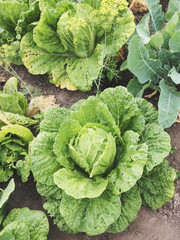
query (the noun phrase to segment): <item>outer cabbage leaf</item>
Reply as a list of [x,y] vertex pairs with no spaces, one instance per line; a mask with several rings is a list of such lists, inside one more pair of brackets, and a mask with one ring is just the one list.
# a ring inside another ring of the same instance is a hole
[[158,112],[153,106],[153,105],[144,99],[142,98],[136,98],[136,104],[137,102],[139,109],[140,107],[141,112],[143,115],[145,119],[145,124],[154,123],[158,123]]
[[141,197],[140,195],[140,191],[137,186],[136,184],[134,187],[127,192],[122,194],[121,197],[121,201],[122,205],[121,209],[121,213],[118,219],[111,225],[109,227],[107,230],[107,232],[116,233],[124,231],[128,226],[128,225],[136,219],[138,211],[140,210],[142,203]]
[[54,133],[43,132],[38,135],[38,137],[31,143],[30,148],[31,168],[31,169],[34,175],[34,178],[38,181],[43,184],[49,185],[53,185],[54,183],[53,178],[53,174],[60,169],[60,165],[56,160],[56,156],[53,151],[53,146],[56,134]]
[[40,131],[43,132],[58,132],[59,130],[59,128],[63,121],[67,118],[69,114],[69,110],[65,108],[51,107],[47,109],[44,114],[44,118],[42,122],[41,120],[40,127]]
[[116,168],[113,169],[107,177],[107,178],[109,182],[108,188],[115,194],[119,194],[127,191],[132,188],[141,177],[143,173],[143,169],[148,159],[147,157],[148,149],[147,145],[145,144],[138,144],[139,140],[139,138],[138,134],[133,132],[134,131],[128,131],[124,134],[123,138],[124,142],[124,146],[121,147],[121,151],[117,156],[117,164]]
[[170,137],[163,129],[159,124],[147,124],[143,133],[141,137],[141,143],[146,143],[148,146],[148,161],[146,165],[146,169],[150,172],[153,168],[154,167],[160,164],[169,153],[171,148],[170,141]]
[[62,190],[55,185],[56,184],[50,185],[42,184],[39,182],[37,182],[36,187],[39,194],[47,198],[51,198],[60,199],[62,198]]
[[109,225],[111,225],[119,216],[121,212],[121,206],[120,197],[112,195],[111,192],[105,191],[100,197],[91,199],[86,198],[84,199],[75,199],[68,195],[64,194],[60,206],[60,211],[68,227],[69,227],[75,232],[85,232],[89,235],[96,235],[106,231]]
[[49,198],[48,197],[47,202],[45,202],[43,206],[45,210],[47,210],[51,217],[55,217],[54,222],[61,230],[62,231],[66,231],[70,233],[75,233],[69,228],[68,228],[65,222],[65,221],[60,213],[60,209],[59,211],[60,205],[60,201],[53,198]]
[[170,201],[174,194],[174,181],[176,177],[176,175],[175,170],[171,167],[168,166],[168,161],[164,159],[164,162],[159,165],[152,170],[151,172],[144,174],[140,180],[138,182],[138,186],[141,192],[142,197],[143,201],[143,204],[146,205],[150,206],[153,210],[155,210],[163,206],[165,203]]

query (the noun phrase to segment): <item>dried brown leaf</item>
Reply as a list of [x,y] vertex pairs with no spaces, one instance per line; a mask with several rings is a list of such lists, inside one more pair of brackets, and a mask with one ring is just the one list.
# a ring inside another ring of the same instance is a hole
[[132,0],[129,9],[130,7],[130,10],[134,13],[140,12],[143,13],[141,12],[147,11],[147,6],[145,0]]
[[40,111],[44,112],[46,109],[52,106],[59,106],[59,104],[56,104],[56,100],[54,95],[47,95],[49,96],[44,96],[36,97],[33,99],[31,101],[28,108],[28,116],[31,118]]

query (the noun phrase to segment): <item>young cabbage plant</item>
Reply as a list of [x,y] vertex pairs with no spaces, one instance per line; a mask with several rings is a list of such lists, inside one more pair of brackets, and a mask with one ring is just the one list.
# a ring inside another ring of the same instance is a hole
[[40,0],[41,17],[36,27],[22,38],[21,47],[22,61],[31,74],[37,74],[51,73],[53,77],[53,83],[58,86],[72,90],[78,89],[82,91],[87,91],[91,89],[93,82],[97,80],[104,65],[105,58],[116,56],[121,47],[125,44],[134,31],[135,27],[133,14],[128,8],[128,4],[126,0],[99,0],[65,1],[59,0],[53,1],[45,0]]
[[134,98],[124,87],[108,88],[99,95],[90,97],[86,100],[81,100],[73,105],[70,109],[53,107],[48,109],[45,113],[44,120],[41,122],[39,135],[31,142],[30,149],[31,169],[37,184],[37,190],[41,195],[47,197],[44,206],[51,216],[55,217],[55,222],[62,231],[67,231],[71,233],[84,232],[89,235],[96,235],[105,232],[121,232],[128,226],[130,222],[134,221],[142,204],[150,206],[154,210],[161,207],[165,202],[170,201],[174,193],[174,180],[176,176],[174,169],[168,166],[168,162],[164,159],[168,154],[171,148],[169,136],[158,123],[158,114],[154,107],[145,100],[138,98]]
[[157,0],[152,1],[146,0],[149,11],[149,13],[145,15],[136,27],[135,35],[131,40],[128,47],[129,52],[128,54],[126,67],[136,76],[130,82],[128,86],[129,91],[135,96],[142,96],[145,89],[147,88],[151,88],[160,92],[159,103],[158,101],[159,115],[159,123],[165,128],[170,127],[176,120],[180,106],[180,46],[179,48],[180,34],[179,28],[180,20],[180,2],[176,0],[170,0],[168,10],[166,14],[166,25],[162,28],[164,21],[164,14],[161,10],[161,6]]

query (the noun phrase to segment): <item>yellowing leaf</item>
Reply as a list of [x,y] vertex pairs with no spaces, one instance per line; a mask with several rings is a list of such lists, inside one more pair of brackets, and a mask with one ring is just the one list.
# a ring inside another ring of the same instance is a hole
[[7,120],[6,116],[5,116],[2,114],[0,114],[0,120],[6,124],[7,125],[12,125],[10,121]]
[[59,104],[55,104],[56,100],[54,95],[50,95],[48,96],[44,96],[36,97],[33,99],[31,101],[28,108],[28,116],[31,118],[32,117],[40,111],[44,112],[46,109],[52,106],[59,106]]

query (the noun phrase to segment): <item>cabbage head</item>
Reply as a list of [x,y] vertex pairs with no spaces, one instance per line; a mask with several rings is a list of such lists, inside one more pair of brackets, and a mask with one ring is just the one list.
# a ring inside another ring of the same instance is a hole
[[35,28],[24,36],[21,42],[21,52],[23,62],[31,74],[40,74],[51,73],[53,77],[53,83],[58,86],[72,90],[78,89],[82,91],[87,91],[91,89],[93,81],[97,80],[104,65],[107,58],[116,56],[121,47],[126,43],[131,35],[134,31],[135,27],[133,14],[128,8],[128,4],[126,0],[98,0],[66,1],[58,0],[54,1],[46,0],[40,0],[39,3],[41,12],[41,16],[40,20]]
[[39,135],[33,140],[30,146],[31,169],[37,184],[37,190],[41,195],[47,197],[44,206],[51,216],[55,217],[55,222],[62,231],[67,231],[71,233],[84,232],[89,235],[96,235],[105,232],[121,232],[135,219],[142,204],[150,206],[154,210],[161,207],[165,202],[170,201],[174,193],[174,180],[176,175],[174,169],[168,166],[168,161],[163,159],[168,155],[171,148],[169,136],[158,123],[158,114],[154,107],[144,99],[134,98],[124,87],[108,88],[96,97],[92,96],[85,100],[81,100],[73,105],[70,110],[63,108],[51,107],[45,113],[44,119],[41,123]]

